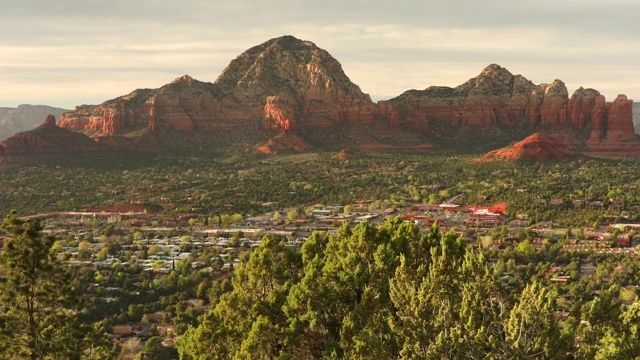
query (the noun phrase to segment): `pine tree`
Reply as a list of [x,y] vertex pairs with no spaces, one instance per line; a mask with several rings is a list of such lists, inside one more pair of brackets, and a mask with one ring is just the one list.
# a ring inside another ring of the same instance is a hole
[[41,235],[42,226],[38,220],[20,219],[13,210],[5,219],[1,227],[8,234],[3,250],[0,254],[0,270],[5,274],[0,279],[0,303],[3,309],[0,313],[0,349],[4,358],[19,359],[79,359],[83,351],[81,325],[78,321],[78,302],[75,289],[68,271],[56,258],[51,249],[55,240],[51,237]]

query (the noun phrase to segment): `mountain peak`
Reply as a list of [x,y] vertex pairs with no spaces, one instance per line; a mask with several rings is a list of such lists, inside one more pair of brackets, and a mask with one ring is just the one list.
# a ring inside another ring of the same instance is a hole
[[184,75],[176,78],[172,83],[182,83],[184,82],[189,83],[193,82],[194,79],[189,75],[187,74]]
[[286,35],[279,37],[270,39],[261,45],[274,46],[278,46],[288,50],[294,50],[313,49],[318,48],[313,42],[299,39],[291,35]]
[[491,75],[496,73],[505,72],[511,74],[507,69],[497,64],[493,63],[484,68],[481,72],[481,74]]
[[497,64],[490,64],[482,70],[480,74],[461,85],[456,88],[457,92],[467,95],[471,94],[476,95],[490,95],[507,94],[512,92],[516,77],[511,72]]
[[246,96],[264,99],[269,96],[276,95],[285,95],[297,98],[311,91],[314,95],[324,94],[338,88],[340,92],[352,93],[359,98],[370,100],[367,95],[362,93],[357,85],[353,84],[344,72],[340,63],[325,50],[318,47],[312,42],[302,40],[289,35],[271,39],[242,53],[227,66],[215,82],[224,93],[229,95],[240,91]]

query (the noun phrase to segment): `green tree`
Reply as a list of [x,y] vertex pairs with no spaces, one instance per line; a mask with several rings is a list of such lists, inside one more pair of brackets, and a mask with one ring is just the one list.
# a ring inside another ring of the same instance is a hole
[[0,254],[0,268],[6,275],[0,279],[0,302],[6,309],[0,313],[0,346],[3,356],[13,359],[78,359],[85,348],[82,342],[82,326],[79,322],[77,316],[80,306],[70,271],[58,261],[52,249],[54,238],[41,235],[42,228],[39,221],[19,218],[14,210],[4,220],[2,227],[9,235]]
[[506,340],[510,345],[508,351],[508,358],[520,359],[531,358],[543,358],[547,359],[564,357],[572,348],[572,339],[563,338],[559,324],[554,315],[553,301],[556,294],[539,283],[535,282],[525,287],[518,303],[513,308],[505,325],[506,335]]
[[163,346],[162,342],[162,338],[156,336],[152,336],[146,341],[144,348],[144,359],[164,360],[172,359],[169,349]]

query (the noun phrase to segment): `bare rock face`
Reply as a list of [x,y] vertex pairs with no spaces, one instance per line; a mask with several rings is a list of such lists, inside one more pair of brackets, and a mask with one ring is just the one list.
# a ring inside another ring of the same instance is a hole
[[116,135],[147,128],[149,132],[161,130],[169,131],[176,130],[192,135],[198,128],[205,131],[224,126],[219,124],[220,110],[221,104],[216,98],[215,88],[212,84],[200,82],[186,75],[158,89],[139,89],[127,95],[106,102],[96,106],[83,105],[70,112],[64,114],[60,121],[60,127],[73,131],[85,131],[94,136]]
[[51,127],[55,127],[56,125],[56,119],[54,115],[48,115],[45,120],[44,125],[44,126]]
[[607,126],[607,138],[614,139],[627,140],[636,138],[633,127],[633,121],[632,112],[633,102],[624,95],[618,95],[618,96],[611,105],[609,110]]
[[297,105],[293,99],[283,96],[271,96],[267,98],[264,110],[264,114],[263,127],[268,130],[275,131],[280,131],[285,134],[294,133],[294,134],[298,132],[298,127],[295,118],[295,108]]
[[[527,113],[530,124],[534,126],[544,126],[553,129],[561,128],[567,125],[567,108],[568,92],[564,83],[560,80],[556,80],[550,85],[544,84],[539,86],[532,92],[532,96],[537,100],[529,105],[529,110]],[[534,113],[539,116],[534,117],[530,116]]]
[[583,129],[590,123],[592,123],[594,109],[596,106],[596,101],[601,101],[600,98],[604,99],[599,92],[593,89],[585,89],[581,87],[575,91],[568,103],[567,109],[567,113],[569,117],[569,122],[572,127],[578,129]]
[[[300,132],[309,134],[320,131],[333,131],[345,123],[354,122],[372,122],[378,111],[368,95],[363,93],[358,86],[351,82],[342,69],[340,63],[327,52],[308,41],[303,41],[290,36],[270,40],[248,50],[231,62],[218,78],[215,83],[225,95],[245,99],[239,103],[250,108],[265,108],[264,120],[269,129],[296,134]],[[277,106],[284,112],[290,121],[280,121],[274,112]]]
[[640,145],[634,130],[632,109],[634,104],[624,95],[619,95],[613,103],[605,103],[602,97],[598,98],[592,114],[592,126],[591,135],[586,144],[588,148],[587,154],[597,156],[640,157]]
[[82,159],[94,155],[101,156],[118,152],[124,152],[128,154],[134,154],[151,153],[159,150],[153,137],[137,137],[131,138],[118,136],[100,137],[92,139],[83,134],[70,131],[57,126],[55,116],[49,114],[43,124],[32,130],[16,134],[0,143],[0,165],[23,163],[32,161],[53,160],[76,158]]
[[405,126],[412,130],[419,131],[426,133],[429,131],[428,122],[433,121],[445,122],[457,127],[463,125],[475,127],[483,127],[496,125],[512,126],[525,116],[530,95],[535,85],[521,76],[514,76],[507,70],[497,65],[493,64],[483,70],[480,75],[455,88],[443,87],[430,87],[423,91],[413,90],[408,91],[398,97],[384,103],[384,114],[395,114],[401,127]]
[[640,157],[633,149],[638,141],[634,132],[632,117],[632,102],[623,95],[619,96],[612,104],[606,103],[605,99],[597,90],[580,88],[569,98],[567,88],[561,80],[556,80],[550,84],[535,85],[520,75],[514,75],[500,66],[493,64],[484,69],[480,75],[455,88],[441,87],[430,87],[422,91],[410,90],[396,98],[379,103],[380,113],[390,119],[390,123],[399,128],[405,128],[427,134],[433,133],[429,123],[436,122],[449,124],[455,128],[463,126],[475,128],[497,127],[506,128],[512,127],[523,119],[527,120],[531,130],[542,129],[546,131],[572,133],[577,130],[587,132],[587,145],[592,154],[631,156]]
[[535,133],[522,141],[515,144],[511,147],[504,148],[492,151],[486,154],[482,159],[489,160],[503,160],[507,159],[511,160],[526,159],[542,160],[553,159],[561,160],[574,157],[575,153],[562,144],[558,138],[552,135],[548,134]]

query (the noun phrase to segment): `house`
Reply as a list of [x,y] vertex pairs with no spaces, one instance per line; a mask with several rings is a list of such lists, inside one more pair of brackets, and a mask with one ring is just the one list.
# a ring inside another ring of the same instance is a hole
[[564,276],[560,276],[553,278],[552,278],[549,280],[559,285],[564,285],[570,282],[571,281],[571,277],[567,275],[562,275]]
[[133,327],[130,325],[126,324],[124,325],[114,325],[112,328],[112,333],[114,336],[122,338],[123,337],[127,337],[135,334]]
[[158,333],[159,335],[164,337],[171,336],[175,335],[175,325],[171,324],[161,324],[157,326]]
[[171,313],[166,311],[158,311],[156,312],[151,314],[147,314],[147,318],[149,321],[150,322],[156,323],[160,323],[165,315],[169,317],[171,316]]
[[332,211],[330,210],[313,210],[311,213],[312,216],[315,217],[328,216],[332,214]]

